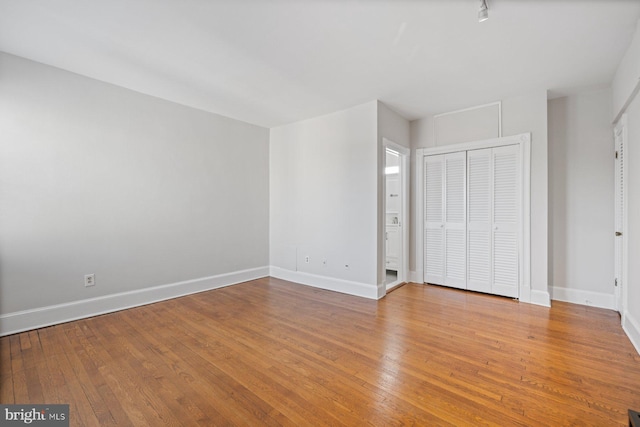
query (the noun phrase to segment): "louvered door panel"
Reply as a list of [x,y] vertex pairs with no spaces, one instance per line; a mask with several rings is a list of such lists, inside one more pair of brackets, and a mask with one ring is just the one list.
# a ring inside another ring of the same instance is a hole
[[424,171],[425,270],[424,282],[518,298],[520,282],[520,239],[522,215],[520,155],[520,145],[513,145],[430,156],[425,156]]
[[496,230],[494,233],[494,277],[491,292],[495,294],[514,297],[517,297],[518,275],[517,237],[516,233],[505,231]]
[[492,186],[492,149],[470,150],[467,154],[468,198],[468,206],[467,241],[468,245],[467,274],[467,288],[470,290],[491,293],[492,274],[491,263],[492,255],[491,234]]
[[444,226],[445,234],[444,285],[458,288],[466,289],[466,152],[458,152],[445,155],[444,169],[445,181],[444,185],[445,193]]
[[519,163],[519,147],[514,145],[492,149],[493,167],[493,278],[491,293],[506,296],[517,297],[519,284],[519,267],[518,244],[520,209],[521,204],[520,195],[521,181]]
[[445,232],[445,285],[462,289],[466,289],[465,273],[466,269],[466,262],[465,249],[466,245],[465,238],[465,233],[463,229],[447,229]]
[[425,276],[424,280],[426,283],[437,284],[443,284],[444,264],[443,247],[443,230],[439,228],[440,229],[427,229],[425,233]]
[[424,239],[424,281],[428,283],[444,285],[444,203],[444,155],[435,155],[424,157],[424,204],[425,219],[424,228],[425,232]]

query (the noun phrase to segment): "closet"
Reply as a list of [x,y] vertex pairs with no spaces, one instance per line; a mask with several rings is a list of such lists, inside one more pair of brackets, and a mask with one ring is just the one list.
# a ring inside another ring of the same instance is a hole
[[522,234],[522,215],[523,211],[521,157],[521,147],[517,144],[462,150],[443,154],[425,155],[423,169],[424,183],[424,282],[512,297],[519,297]]

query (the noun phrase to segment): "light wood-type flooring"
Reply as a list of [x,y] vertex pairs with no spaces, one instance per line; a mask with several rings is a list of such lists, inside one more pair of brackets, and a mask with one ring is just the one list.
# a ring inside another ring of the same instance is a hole
[[271,278],[267,278],[141,307],[0,338],[0,403],[70,403],[71,426],[245,425],[348,426],[442,425],[557,426],[623,426],[627,421],[627,408],[640,409],[640,358],[622,330],[617,312],[558,302],[549,309],[503,298],[426,285],[407,284],[376,301],[316,289]]

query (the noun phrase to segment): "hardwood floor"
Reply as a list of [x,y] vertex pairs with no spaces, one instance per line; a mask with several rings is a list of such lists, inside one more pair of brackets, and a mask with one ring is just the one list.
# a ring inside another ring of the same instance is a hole
[[626,425],[628,408],[640,409],[640,358],[621,329],[618,315],[612,311],[556,302],[551,309],[516,302],[502,298],[413,283],[398,288],[378,302],[270,279],[259,280],[133,309],[0,338],[0,403],[70,403],[71,426],[121,425],[378,425],[498,425],[503,426]]

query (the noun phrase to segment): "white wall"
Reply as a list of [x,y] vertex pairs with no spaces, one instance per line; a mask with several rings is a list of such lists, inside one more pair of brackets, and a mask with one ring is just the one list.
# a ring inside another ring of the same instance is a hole
[[537,91],[537,92],[521,96],[504,99],[502,103],[502,115],[503,137],[527,132],[532,132],[531,149],[531,274],[532,302],[549,303],[548,258],[548,142],[547,115],[547,91]]
[[639,21],[633,38],[623,58],[616,71],[612,84],[612,91],[613,115],[615,121],[618,118],[633,99],[640,83],[640,21]]
[[628,261],[626,279],[624,280],[627,296],[623,314],[623,326],[640,354],[640,265],[638,261],[640,257],[640,96],[636,96],[627,111],[628,117],[628,136],[625,157],[627,208],[627,214],[628,228],[627,232],[628,252]]
[[384,254],[386,229],[386,221],[384,183],[385,152],[384,139],[388,140],[404,147],[410,148],[410,130],[409,121],[398,114],[378,100],[377,105],[377,129],[378,151],[378,222],[377,245],[378,249],[377,253],[378,265],[377,281],[379,289],[383,289],[386,278],[386,259]]
[[404,118],[381,102],[377,101],[378,140],[382,150],[380,154],[384,155],[385,151],[381,141],[385,138],[399,145],[410,148],[410,136],[409,121]]
[[614,238],[614,152],[611,120],[611,90],[607,88],[552,100],[548,102],[550,209],[550,271],[554,299],[614,309]]
[[272,275],[323,288],[374,298],[378,297],[377,263],[378,259],[378,177],[377,100],[339,112],[271,129],[270,136],[270,249]]
[[434,129],[434,141],[436,145],[446,145],[456,143],[468,142],[496,138],[500,137],[500,107],[498,103],[476,107],[461,111],[439,115],[433,117]]
[[[623,273],[627,296],[622,315],[623,328],[635,346],[636,350],[640,353],[640,265],[637,261],[640,257],[640,221],[638,217],[640,210],[640,97],[636,92],[638,78],[640,77],[640,26],[636,31],[632,42],[616,72],[613,83],[614,115],[626,112],[628,137],[625,149],[625,159],[627,207],[626,213],[628,224],[626,236],[628,260],[627,270]],[[620,112],[615,110],[622,108]]]
[[[502,100],[502,136],[508,136],[530,132],[532,133],[531,148],[531,284],[532,290],[531,301],[540,304],[549,304],[548,281],[548,197],[547,97],[546,91],[539,91],[525,95]],[[426,118],[411,122],[410,126],[411,134],[411,146],[415,154],[415,149],[436,146],[433,137],[433,116]],[[415,239],[412,239],[411,246],[410,268],[420,280],[422,272],[416,271],[415,246]],[[415,213],[415,205],[416,195],[412,189],[411,211]],[[416,231],[416,219],[412,217],[411,228]],[[413,162],[412,171],[415,171],[415,156],[412,156]],[[415,182],[415,174],[412,173],[412,182]]]
[[[0,261],[0,315],[14,312],[97,297],[268,266],[268,129],[262,128],[158,99],[10,55],[0,53]],[[96,273],[96,287],[84,288],[83,275]]]

